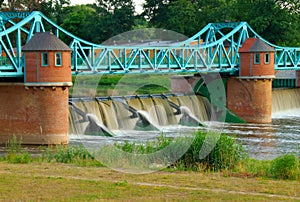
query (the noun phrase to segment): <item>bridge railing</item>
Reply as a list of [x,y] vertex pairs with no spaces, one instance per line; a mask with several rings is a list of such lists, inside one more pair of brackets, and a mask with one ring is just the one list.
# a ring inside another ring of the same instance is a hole
[[106,73],[151,72],[157,73],[176,72],[192,72],[211,71],[230,72],[235,70],[238,66],[238,58],[234,58],[230,51],[222,46],[218,46],[214,48],[184,47],[131,47],[125,46],[123,47],[106,47],[95,49],[95,51],[90,54],[94,55],[88,55],[86,60],[82,54],[82,53],[73,60],[74,64],[73,69],[76,72],[92,71],[95,73]]
[[275,50],[276,50],[275,61],[275,69],[278,70],[300,70],[300,48],[290,48],[288,47],[284,48],[280,47],[276,47]]

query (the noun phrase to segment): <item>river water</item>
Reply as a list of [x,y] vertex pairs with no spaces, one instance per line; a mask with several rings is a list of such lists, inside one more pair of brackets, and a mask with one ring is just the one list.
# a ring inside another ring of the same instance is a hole
[[[76,135],[70,135],[70,145],[82,144],[88,147],[93,147],[105,144],[112,144],[115,142],[123,142],[126,140],[134,142],[142,142],[155,139],[163,133],[171,137],[175,137],[183,134],[187,134],[199,130],[211,130],[220,132],[232,136],[236,137],[237,141],[241,143],[251,158],[262,159],[273,159],[283,154],[294,153],[300,157],[300,89],[288,89],[273,91],[272,116],[272,123],[268,124],[251,124],[215,123],[206,120],[209,115],[208,111],[197,117],[209,127],[190,127],[171,124],[178,121],[178,117],[173,115],[172,110],[167,102],[159,100],[159,98],[151,98],[130,100],[126,100],[126,103],[130,103],[130,106],[136,109],[146,105],[150,110],[152,117],[156,117],[156,123],[160,122],[162,126],[159,131],[146,131],[134,130],[133,127],[138,120],[132,118],[125,120],[124,117],[132,116],[128,109],[122,109],[123,105],[117,106],[120,101],[114,103],[113,101],[96,102],[96,108],[94,102],[88,102],[84,101],[75,104],[90,113],[97,114],[102,119],[100,124],[108,123],[107,126],[115,135],[114,137],[109,137],[90,135],[80,135],[85,133],[77,131]],[[189,108],[196,114],[207,108],[205,99],[193,96],[180,97],[169,98],[173,103],[178,104],[182,103]],[[76,122],[76,116],[72,116],[71,122]],[[160,107],[156,109],[157,103],[161,103]],[[201,107],[196,105],[199,100]],[[105,112],[101,116],[99,111]],[[75,126],[71,123],[71,128]],[[81,130],[83,126],[78,127]],[[118,129],[123,126],[123,129]]]
[[[229,123],[213,124],[210,128],[211,130],[218,131],[236,138],[243,146],[251,158],[260,159],[273,159],[284,154],[293,153],[300,156],[300,109],[298,110],[288,111],[284,113],[275,115],[271,124],[235,124]],[[155,139],[163,133],[169,136],[175,136],[198,130],[207,130],[204,128],[177,126],[167,127],[162,129],[162,132],[152,131],[113,131],[117,135],[114,137],[92,136],[82,135],[70,135],[70,144],[77,145],[82,144],[88,147],[93,147],[105,144],[112,144],[115,142],[123,142],[126,140],[133,142],[140,142]]]
[[300,156],[300,110],[295,110],[293,113],[289,112],[281,114],[283,115],[274,116],[271,124],[225,124],[222,130],[225,133],[230,134],[237,137],[237,138],[243,145],[250,157],[258,159],[272,159],[284,154],[293,153]]

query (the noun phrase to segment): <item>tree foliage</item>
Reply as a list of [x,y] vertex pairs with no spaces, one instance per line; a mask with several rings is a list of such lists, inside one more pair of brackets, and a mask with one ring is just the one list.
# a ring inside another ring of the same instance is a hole
[[52,8],[52,5],[59,5],[61,6],[56,6],[55,9],[58,9],[63,6],[70,5],[70,0],[10,0],[6,1],[4,0],[0,0],[0,6],[2,11],[12,11],[16,12],[25,11],[48,11],[45,8],[46,5],[48,9]]
[[144,15],[149,21],[152,26],[156,27],[172,29],[188,36],[196,33],[204,26],[209,23],[214,22],[243,21],[248,22],[253,29],[264,38],[275,44],[293,46],[300,46],[300,1],[296,0],[283,1],[279,0],[241,0],[237,1],[233,0],[167,0],[162,1],[154,0],[146,0],[144,6]]
[[185,34],[185,35],[190,36],[196,31],[197,24],[196,22],[197,18],[194,5],[188,0],[175,0],[170,3],[168,7],[168,11],[166,15],[166,22],[165,20],[166,25],[164,28]]
[[62,22],[61,26],[73,34],[82,38],[89,41],[93,41],[94,37],[97,33],[92,28],[96,19],[96,10],[89,6],[83,5],[75,5],[77,6],[70,7],[66,10],[68,14],[65,16]]
[[135,8],[132,0],[97,0],[96,7],[99,16],[98,17],[97,26],[98,24],[98,31],[99,35],[97,36],[98,40],[103,41],[104,41],[114,36],[122,33],[131,30],[135,24],[135,19],[134,10]]

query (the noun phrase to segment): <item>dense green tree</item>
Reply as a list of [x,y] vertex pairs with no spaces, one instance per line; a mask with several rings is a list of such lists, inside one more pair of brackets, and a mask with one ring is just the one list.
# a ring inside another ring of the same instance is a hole
[[62,27],[76,36],[80,37],[88,41],[95,42],[94,36],[96,36],[95,29],[96,15],[96,10],[89,6],[83,5],[77,5],[75,6],[69,7],[69,8],[65,10],[69,12],[66,13],[68,13],[63,20],[61,27]]
[[132,30],[135,24],[135,9],[134,4],[132,0],[97,0],[96,7],[97,12],[98,16],[97,25],[97,32],[99,33],[97,41],[102,42],[112,37],[122,33],[128,31]]
[[5,4],[5,0],[0,0],[0,6],[2,10],[9,11],[17,11],[15,12],[24,11],[39,11],[43,12],[46,16],[50,17],[57,16],[59,15],[61,10],[65,7],[70,6],[70,0],[11,0],[6,2]]
[[194,1],[195,6],[197,6],[197,14],[199,21],[203,26],[209,23],[218,22],[232,21],[232,4],[236,1],[230,0],[202,0],[204,1],[197,0],[199,1]]
[[277,2],[272,0],[259,1],[259,0],[248,2],[250,1],[242,0],[235,4],[233,9],[240,12],[232,12],[234,21],[244,21],[248,22],[253,29],[259,34],[266,39],[272,43],[279,45],[300,46],[300,17],[298,12],[292,12],[290,7],[288,8]]
[[62,23],[65,18],[67,18],[69,12],[68,11],[71,6],[70,5],[70,0],[47,0],[42,2],[40,7],[41,7],[40,11],[48,17],[59,25],[62,24]]
[[26,11],[33,11],[40,10],[41,8],[41,3],[45,0],[23,0],[22,5]]
[[5,2],[4,1],[6,0],[0,0],[0,7],[1,11],[6,11],[7,10],[7,6]]
[[135,17],[133,29],[135,30],[138,29],[144,29],[152,27],[150,26],[148,21],[145,19],[143,15],[139,15],[135,16]]
[[146,0],[143,6],[144,10],[143,14],[149,21],[151,25],[155,27],[164,28],[176,31],[189,36],[193,35],[208,23],[213,22],[223,22],[227,20],[231,20],[229,11],[231,6],[231,4],[235,1],[227,0],[168,0],[161,1],[155,0]]
[[276,4],[277,4],[282,8],[285,10],[286,10],[290,13],[296,13],[300,14],[300,1],[298,0],[284,0],[286,1],[279,0],[275,0]]
[[190,36],[194,34],[197,30],[197,26],[196,20],[197,20],[195,7],[194,6],[191,2],[190,0],[173,0],[168,6],[168,12],[166,16],[165,24],[165,28],[174,31],[178,32],[185,35]]
[[47,2],[46,0],[11,0],[6,2],[5,4],[3,0],[0,1],[1,8],[6,10],[9,11],[32,11],[41,10],[41,7],[42,3]]
[[169,0],[145,0],[145,2],[143,5],[143,13],[142,13],[149,22],[150,26],[155,27],[159,27],[163,28],[165,25],[165,21],[167,17],[167,7],[169,3]]
[[164,28],[180,32],[189,36],[198,31],[207,24],[211,22],[245,21],[249,23],[252,28],[259,34],[266,39],[275,44],[282,45],[300,45],[300,0],[290,0],[286,1],[278,0],[223,0],[165,0],[161,1],[155,0],[145,0],[143,16],[149,20],[149,24],[154,27]]

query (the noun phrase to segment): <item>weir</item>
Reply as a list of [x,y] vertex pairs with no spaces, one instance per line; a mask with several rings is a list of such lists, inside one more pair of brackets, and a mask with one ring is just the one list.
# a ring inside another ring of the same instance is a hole
[[[81,98],[71,98],[69,102],[69,110],[70,134],[105,136],[114,136],[114,132],[119,130],[130,131],[134,130],[139,131],[159,131],[166,126],[203,126],[205,122],[210,121],[211,105],[207,98],[199,95],[169,94],[167,95],[163,94],[157,95],[142,95],[115,97]],[[272,117],[278,114],[287,113],[300,108],[300,89],[278,89],[272,91]]]
[[300,88],[296,88],[294,89],[284,89],[274,90],[272,93],[272,110],[273,116],[276,116],[278,114],[286,113],[287,116],[289,113],[293,113],[293,110],[298,109],[300,109]]
[[[87,130],[91,124],[91,120],[93,122],[97,121],[97,126],[100,128],[94,128],[95,135],[101,135],[101,132],[112,134],[112,131],[122,130],[126,131],[135,130],[139,130],[143,131],[148,130],[161,130],[162,127],[184,125],[193,126],[204,126],[203,122],[210,121],[210,105],[206,97],[191,95],[174,95],[155,95],[133,96],[116,97],[94,98],[74,98],[70,99],[70,110],[69,114],[70,128],[70,134],[87,134],[91,135],[92,131]],[[85,117],[90,114],[94,115],[92,120]]]

